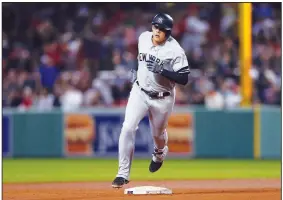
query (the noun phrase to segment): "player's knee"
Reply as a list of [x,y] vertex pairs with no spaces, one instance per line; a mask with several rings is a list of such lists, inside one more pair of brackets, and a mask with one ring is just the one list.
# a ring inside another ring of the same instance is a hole
[[136,131],[137,127],[133,125],[131,125],[127,123],[123,123],[122,132],[127,133],[134,133]]

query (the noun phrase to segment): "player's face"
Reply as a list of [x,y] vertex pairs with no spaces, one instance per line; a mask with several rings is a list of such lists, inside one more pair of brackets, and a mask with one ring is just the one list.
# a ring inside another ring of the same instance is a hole
[[154,25],[152,26],[153,36],[153,40],[158,44],[163,43],[166,39],[166,33],[164,29],[158,28],[158,26]]

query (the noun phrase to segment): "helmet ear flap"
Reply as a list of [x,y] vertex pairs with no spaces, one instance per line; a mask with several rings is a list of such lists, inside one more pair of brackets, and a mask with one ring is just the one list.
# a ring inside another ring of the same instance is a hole
[[166,38],[169,38],[171,35],[171,30],[166,31],[166,35],[165,33]]

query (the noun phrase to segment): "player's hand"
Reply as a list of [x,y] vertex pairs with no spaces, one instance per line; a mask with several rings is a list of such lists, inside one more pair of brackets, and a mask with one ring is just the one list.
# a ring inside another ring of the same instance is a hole
[[154,73],[159,73],[160,74],[163,70],[163,66],[161,66],[157,63],[152,61],[147,61],[147,66],[148,70]]

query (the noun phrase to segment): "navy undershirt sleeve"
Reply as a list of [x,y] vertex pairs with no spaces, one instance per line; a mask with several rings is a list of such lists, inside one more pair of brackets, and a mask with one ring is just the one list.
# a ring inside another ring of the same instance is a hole
[[191,72],[182,73],[178,71],[178,72],[166,70],[167,69],[163,69],[162,73],[160,74],[162,75],[170,80],[182,85],[186,85],[188,82],[188,74]]

